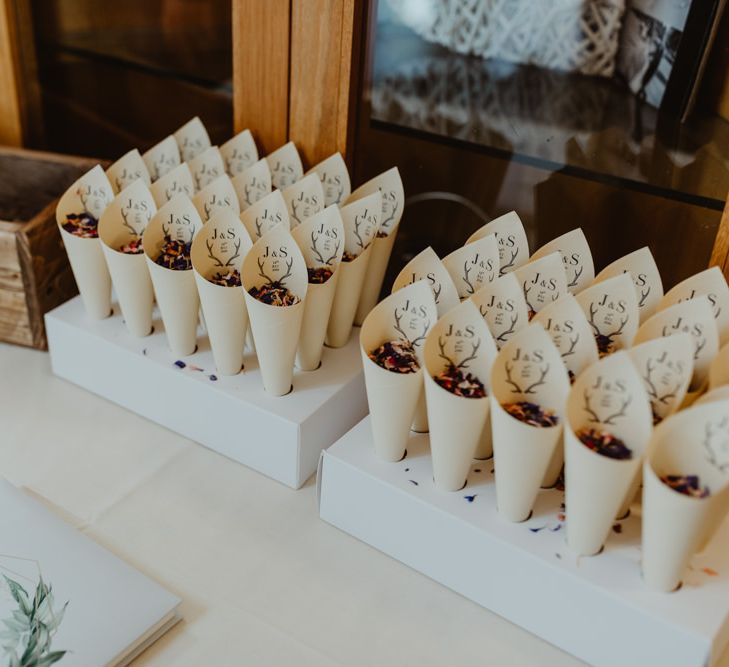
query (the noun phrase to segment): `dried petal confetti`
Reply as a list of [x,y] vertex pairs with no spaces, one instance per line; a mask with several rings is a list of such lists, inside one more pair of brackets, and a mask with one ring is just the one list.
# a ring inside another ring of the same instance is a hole
[[590,449],[602,455],[613,459],[624,460],[632,458],[632,452],[622,440],[605,431],[594,429],[585,428],[577,432],[576,435],[581,442]]
[[596,334],[595,338],[600,359],[607,355],[613,352],[614,343],[610,337],[602,334]]
[[555,426],[558,422],[558,417],[553,411],[544,409],[537,404],[525,401],[520,402],[502,404],[505,411],[513,417],[532,426],[539,427],[548,427]]
[[655,426],[660,423],[663,419],[655,410],[653,407],[651,408],[652,412],[653,425]]
[[568,369],[568,373],[570,384],[573,384],[576,378],[575,373],[571,370]]
[[119,252],[126,254],[141,254],[143,251],[142,243],[142,239],[138,237],[133,239],[127,243],[119,247]]
[[535,317],[536,313],[537,312],[529,308],[528,313],[528,321],[530,321]]
[[333,274],[333,272],[331,269],[324,267],[319,267],[317,268],[307,268],[308,276],[308,282],[311,284],[321,284],[326,283]]
[[385,238],[389,235],[386,232],[382,231],[378,231],[376,235],[377,238]]
[[227,272],[218,272],[213,276],[207,279],[214,284],[225,287],[238,287],[242,285],[240,273],[237,269],[232,269]]
[[84,238],[98,238],[98,220],[86,212],[77,214],[71,213],[67,214],[66,219],[62,226],[64,230],[71,234]]
[[294,305],[300,302],[300,298],[279,282],[277,281],[272,283],[266,284],[258,288],[254,287],[249,290],[249,294],[258,300],[269,305],[278,306],[289,306]]
[[373,351],[369,353],[369,358],[384,369],[397,373],[408,373],[417,372],[420,366],[415,353],[415,349],[409,341],[405,340],[395,340],[386,342]]
[[696,498],[704,498],[710,496],[710,491],[707,486],[701,487],[700,480],[698,475],[665,475],[660,478],[662,482],[677,492]]
[[345,250],[342,256],[342,261],[345,262],[350,262],[357,258],[358,255],[356,255]]
[[155,263],[166,268],[173,270],[188,270],[192,268],[190,256],[191,243],[186,243],[166,236],[163,244],[160,255],[155,259]]
[[448,391],[458,396],[469,398],[482,398],[486,396],[486,391],[482,382],[475,376],[470,373],[465,373],[461,370],[449,365],[438,375],[433,377],[436,383]]

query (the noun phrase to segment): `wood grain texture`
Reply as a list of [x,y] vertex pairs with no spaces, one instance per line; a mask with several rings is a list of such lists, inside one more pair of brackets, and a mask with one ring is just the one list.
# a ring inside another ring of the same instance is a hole
[[729,281],[729,200],[725,205],[714,242],[709,266],[719,266],[723,271]]
[[361,32],[362,1],[354,0],[303,0],[292,4],[291,35],[291,72],[289,126],[289,136],[296,144],[306,164],[312,166],[338,150],[345,155],[351,147],[355,126],[353,97],[359,59],[359,36]]
[[22,82],[19,58],[18,34],[15,7],[15,0],[0,0],[0,143],[18,146],[23,142],[23,102]]
[[233,0],[233,64],[234,126],[236,132],[249,128],[253,132],[261,154],[266,154],[288,141],[289,87],[289,60],[290,0]]

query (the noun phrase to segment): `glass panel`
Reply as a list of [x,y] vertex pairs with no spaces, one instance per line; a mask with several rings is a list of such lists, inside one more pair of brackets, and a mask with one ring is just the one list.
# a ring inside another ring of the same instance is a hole
[[706,44],[704,36],[718,16],[705,11],[710,4],[683,0],[436,0],[426,3],[413,0],[381,0],[372,6],[367,52],[368,67],[357,138],[357,183],[396,163],[401,168],[408,202],[385,288],[406,260],[430,243],[441,256],[458,247],[487,218],[515,209],[527,225],[531,250],[578,225],[585,229],[598,270],[620,255],[649,244],[668,286],[707,265],[729,184],[729,128],[726,122],[703,109],[695,74]]
[[232,135],[232,67],[231,0],[208,0],[204,3],[185,0],[131,0],[121,3],[111,3],[104,0],[33,0],[32,4],[47,146],[55,150],[115,159],[132,147],[145,148],[174,130],[192,116],[200,115],[214,142],[222,142]]

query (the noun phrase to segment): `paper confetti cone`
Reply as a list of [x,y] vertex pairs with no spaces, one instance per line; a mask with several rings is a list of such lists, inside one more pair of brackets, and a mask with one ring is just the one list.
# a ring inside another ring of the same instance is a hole
[[137,149],[133,149],[125,154],[110,166],[106,171],[106,175],[112,187],[114,193],[117,194],[140,178],[147,187],[151,184],[150,175],[146,165],[141,155]]
[[212,181],[195,195],[192,200],[204,224],[219,211],[224,208],[226,208],[234,212],[236,216],[240,213],[240,209],[237,195],[230,178],[225,174]]
[[[216,368],[221,375],[235,375],[242,369],[246,333],[248,329],[248,313],[240,278],[243,262],[252,245],[249,235],[235,213],[230,208],[222,208],[207,222],[196,236],[192,244],[191,257],[195,278]],[[220,284],[226,276],[231,276],[227,284]]]
[[211,146],[203,151],[187,162],[192,175],[195,192],[198,192],[204,188],[213,181],[225,174],[225,169],[220,151],[217,146]]
[[500,258],[500,275],[511,272],[525,264],[529,261],[529,250],[527,236],[522,222],[516,212],[512,211],[486,224],[471,235],[467,240],[468,244],[492,234],[496,236],[499,248]]
[[290,223],[286,205],[281,192],[277,190],[261,199],[246,209],[240,214],[240,218],[247,230],[251,239],[255,242],[282,222],[286,229],[290,229]]
[[157,212],[151,193],[141,178],[125,188],[111,203],[106,209],[99,220],[99,236],[126,327],[132,335],[140,337],[150,335],[152,328],[152,315],[154,296],[152,283],[143,251],[140,247],[137,253],[122,252],[122,248],[133,249],[135,244],[140,244],[143,233],[152,216]]
[[[101,166],[97,165],[78,179],[61,197],[56,208],[56,220],[86,312],[93,319],[102,319],[111,315],[111,279],[97,233],[96,223],[114,196],[111,186]],[[81,227],[74,222],[79,220],[88,221]],[[83,236],[71,232],[65,227],[83,234]]]
[[[283,396],[291,391],[292,385],[294,362],[303,319],[308,282],[306,266],[303,256],[287,228],[279,225],[256,241],[244,260],[242,273],[243,287],[265,391],[274,396]],[[254,289],[271,292],[277,288],[283,288],[297,300],[292,305],[273,305],[251,295],[250,291]]]
[[497,347],[501,348],[515,333],[528,324],[529,320],[527,306],[521,286],[515,275],[506,274],[485,285],[470,298],[478,308],[490,329]]
[[179,149],[176,141],[174,137],[170,135],[145,152],[142,156],[153,183],[176,167],[181,164]]
[[163,254],[163,249],[168,239],[185,244],[191,244],[196,234],[202,226],[202,222],[191,200],[185,194],[176,196],[157,211],[148,224],[142,238],[144,251],[170,349],[175,355],[186,356],[194,353],[196,346],[196,332],[199,314],[199,298],[192,269],[174,269],[159,265],[155,262]]
[[324,341],[339,277],[340,265],[344,247],[344,231],[341,216],[337,206],[331,206],[307,219],[293,230],[292,235],[303,255],[310,277],[307,289],[307,296],[296,359],[296,366],[305,371],[315,370],[320,366]]
[[[581,555],[595,555],[601,550],[633,482],[647,448],[652,428],[651,410],[640,378],[626,352],[617,352],[591,365],[580,375],[572,386],[568,399],[565,429],[565,498],[567,522],[567,542],[571,549]],[[585,444],[579,439],[580,435],[593,445]]]
[[708,375],[709,389],[714,389],[720,386],[729,384],[729,344],[725,344],[719,351],[710,362]]
[[317,174],[310,174],[284,189],[282,194],[286,203],[292,229],[299,225],[323,209],[324,194]]
[[576,299],[583,311],[592,329],[600,357],[628,347],[632,344],[639,326],[640,315],[638,303],[632,278],[629,274],[624,273],[597,283],[585,289],[577,295]]
[[[491,374],[491,413],[497,505],[498,512],[510,521],[519,522],[528,519],[555,449],[561,444],[562,417],[569,384],[567,373],[558,351],[541,325],[534,324],[521,329],[501,349],[494,362]],[[509,414],[507,406],[516,404],[523,406],[522,415],[536,405],[539,418],[523,421]],[[544,426],[539,426],[534,423],[541,420]]]
[[381,212],[381,193],[377,191],[340,209],[344,232],[344,253],[338,270],[339,276],[326,333],[326,344],[337,349],[347,344],[350,337],[363,283],[368,269],[372,246],[379,224]]
[[351,182],[348,170],[341,153],[337,152],[319,163],[309,170],[306,175],[316,173],[319,177],[322,187],[324,195],[324,202],[325,208],[334,204],[341,205],[346,201],[351,193]]
[[369,265],[355,317],[355,325],[361,325],[368,313],[378,301],[387,267],[402,216],[405,202],[402,181],[397,167],[393,167],[357,188],[346,201],[352,203],[379,190],[382,195],[382,206],[379,229],[373,243]]
[[303,177],[303,166],[297,149],[293,142],[288,142],[272,152],[266,157],[271,173],[273,187],[282,190],[296,182]]
[[566,274],[560,253],[555,252],[541,258],[532,260],[514,271],[515,276],[521,286],[527,306],[530,319],[544,307],[568,292]]
[[487,326],[474,303],[465,301],[442,317],[431,330],[426,339],[423,355],[425,362],[425,391],[430,431],[430,444],[435,484],[438,489],[445,491],[456,491],[464,487],[488,414],[488,385],[490,372],[497,350]]
[[220,146],[220,152],[225,166],[226,172],[232,179],[245,171],[258,161],[258,151],[254,140],[250,130],[245,129]]
[[443,259],[443,263],[450,275],[455,285],[460,299],[469,298],[486,284],[494,281],[499,275],[499,252],[498,245],[495,235],[489,235],[471,243],[467,244],[451,253]]
[[200,118],[196,116],[176,130],[173,135],[177,143],[183,163],[191,160],[211,146],[210,138],[205,127]]
[[587,287],[595,279],[593,257],[582,228],[576,228],[556,238],[542,246],[532,255],[531,260],[539,259],[556,251],[560,252],[567,277],[567,288],[573,294],[577,294]]
[[641,324],[654,313],[663,295],[663,289],[661,277],[651,251],[648,247],[644,247],[616,260],[606,267],[596,276],[594,283],[598,283],[625,273],[629,273],[633,280],[637,296]]
[[168,172],[153,183],[150,188],[151,193],[158,208],[162,206],[175,196],[179,194],[183,194],[189,197],[193,196],[195,190],[191,172],[187,163],[182,163]]
[[244,211],[264,197],[272,192],[271,173],[267,162],[264,158],[256,162],[246,169],[234,176],[231,180],[239,200],[240,210]]
[[[437,319],[437,312],[432,292],[425,281],[419,281],[387,297],[370,312],[360,331],[360,343],[375,451],[378,457],[386,461],[398,461],[404,457],[415,409],[423,389],[422,347],[427,334]],[[375,362],[370,356],[392,341],[413,350],[418,362],[418,368],[412,372],[399,372],[387,369]]]
[[680,412],[666,419],[655,431],[644,467],[644,482],[642,512],[642,568],[644,580],[649,587],[666,592],[675,590],[679,585],[693,554],[701,549],[712,536],[729,510],[729,400],[697,406]]

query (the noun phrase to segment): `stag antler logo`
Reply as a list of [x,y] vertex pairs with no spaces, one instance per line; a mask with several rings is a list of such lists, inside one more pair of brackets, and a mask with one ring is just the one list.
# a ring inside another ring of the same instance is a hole
[[237,238],[234,244],[234,253],[226,262],[222,262],[222,260],[213,253],[214,249],[212,240],[207,239],[205,243],[208,250],[208,257],[215,262],[214,266],[219,267],[232,267],[234,260],[240,257],[241,240]]
[[581,276],[584,270],[584,265],[579,265],[575,270],[573,278],[568,284],[568,288],[576,287]]
[[729,417],[723,417],[718,423],[713,424],[709,422],[705,424],[705,429],[704,438],[702,443],[705,450],[707,461],[713,466],[723,473],[729,473],[729,434],[726,429],[729,424]]
[[382,199],[383,219],[380,226],[382,230],[387,230],[394,221],[396,214],[399,209],[399,202],[398,202],[394,191],[385,192],[381,187],[379,189],[382,194]]
[[315,259],[323,265],[330,266],[336,257],[340,246],[340,240],[336,241],[332,255],[326,258],[322,254],[321,249],[317,248],[317,244],[322,235],[312,230],[311,235],[311,244],[310,248],[314,254]]
[[464,261],[462,280],[466,287],[466,291],[469,296],[475,293],[475,288],[470,280],[470,273],[473,268],[473,266],[468,260]]
[[510,251],[510,258],[507,260],[505,260],[507,253],[506,249],[502,247],[499,248],[500,258],[500,275],[504,275],[508,269],[512,269],[514,267],[516,259],[519,253],[519,248],[515,248]]
[[606,425],[615,425],[615,419],[626,416],[626,411],[632,400],[632,396],[628,395],[625,399],[620,399],[621,406],[618,410],[601,417],[596,410],[591,406],[590,402],[593,396],[586,387],[583,394],[584,401],[583,410],[588,414],[590,423],[600,423]]
[[438,356],[446,362],[450,368],[457,370],[465,369],[469,368],[469,363],[477,358],[477,353],[481,343],[481,339],[471,343],[472,348],[470,354],[463,358],[460,362],[456,362],[447,355],[445,350],[446,340],[440,335],[438,339],[439,354]]
[[273,278],[265,273],[264,269],[265,265],[264,259],[259,257],[257,260],[257,264],[259,269],[259,276],[265,279],[269,285],[279,284],[285,287],[285,280],[292,275],[294,259],[291,258],[285,262],[287,271],[286,273],[277,279]]
[[645,372],[643,378],[646,390],[652,403],[660,403],[664,405],[668,405],[670,400],[675,398],[681,385],[680,379],[673,388],[665,393],[661,394],[657,388],[653,373],[656,369],[656,365],[655,360],[649,358],[646,362]]
[[[551,365],[548,363],[538,367],[539,377],[537,380],[523,387],[511,376],[514,369],[514,364],[507,361],[505,364],[506,377],[505,382],[511,386],[513,393],[530,394],[535,394],[537,388],[544,385]],[[522,371],[524,375],[532,375],[526,372],[529,367],[525,366]],[[526,379],[530,379],[528,376]]]
[[620,324],[617,329],[609,333],[602,333],[596,323],[594,319],[598,312],[597,306],[593,301],[589,306],[589,322],[594,332],[599,352],[604,355],[611,351],[615,344],[614,338],[622,333],[626,324],[629,320],[629,314],[620,320]]
[[[400,309],[396,307],[394,311],[395,330],[401,335],[403,339],[408,340],[415,347],[419,347],[425,339],[430,327],[430,319],[426,317],[423,322],[422,331],[414,338],[410,338],[403,328],[402,318],[407,311],[407,306]],[[411,321],[411,328],[413,328],[413,322]]]

